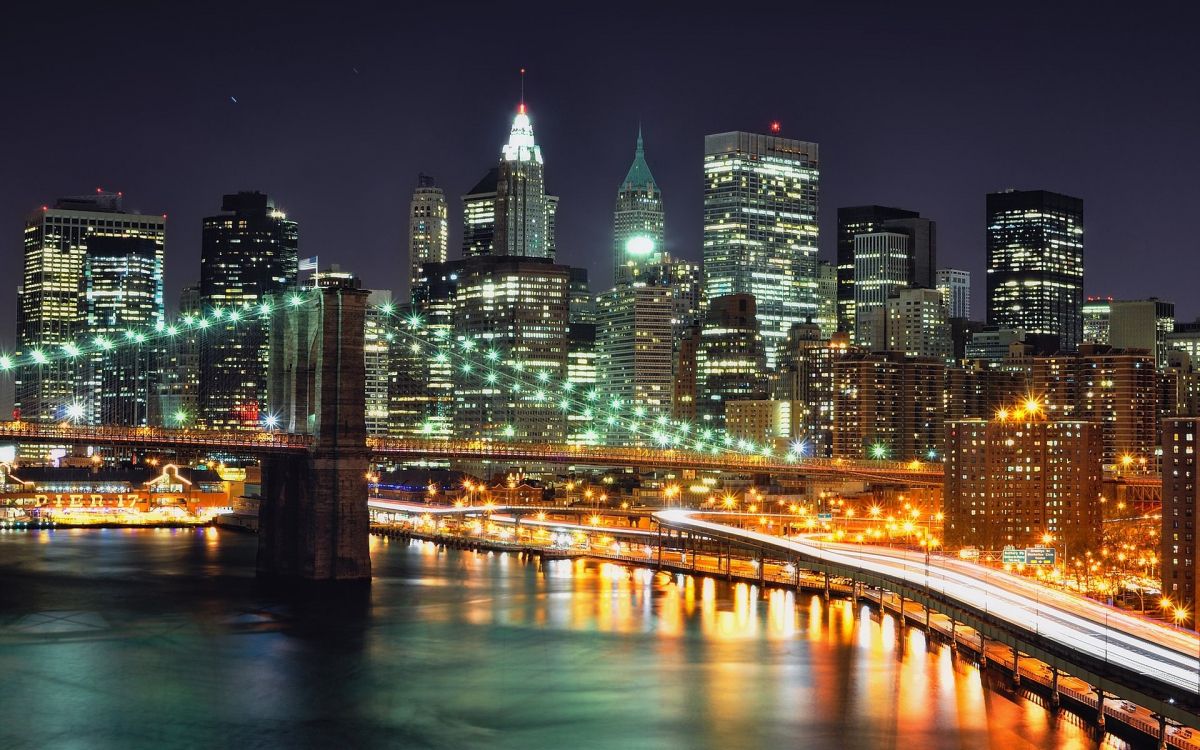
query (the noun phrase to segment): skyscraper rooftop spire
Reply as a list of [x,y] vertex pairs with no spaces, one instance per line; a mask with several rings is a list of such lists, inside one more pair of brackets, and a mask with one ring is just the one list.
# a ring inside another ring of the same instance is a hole
[[635,151],[635,156],[622,185],[639,187],[656,186],[655,180],[645,160],[644,144],[641,125],[639,122]]
[[540,147],[536,145],[531,121],[527,113],[524,98],[524,77],[525,69],[521,68],[521,96],[516,114],[514,118],[508,142],[502,149],[502,160],[507,161],[534,161],[542,164],[542,158]]

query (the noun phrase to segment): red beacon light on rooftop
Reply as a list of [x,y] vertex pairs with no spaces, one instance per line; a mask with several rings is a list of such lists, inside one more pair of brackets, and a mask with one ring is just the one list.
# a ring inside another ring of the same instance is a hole
[[776,134],[781,133],[781,123],[778,121],[772,121],[769,126],[771,133]]

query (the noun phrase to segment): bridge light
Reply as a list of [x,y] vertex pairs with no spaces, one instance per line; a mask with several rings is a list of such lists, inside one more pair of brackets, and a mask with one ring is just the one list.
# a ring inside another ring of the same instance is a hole
[[0,356],[0,371],[6,371],[12,368],[12,364],[11,357],[7,355],[2,355],[4,356]]
[[205,329],[209,327],[210,323],[207,319],[199,319],[198,325],[201,329]]
[[547,371],[543,371],[538,374],[538,380],[544,383],[550,379],[550,373]]
[[804,457],[807,450],[807,441],[803,439],[792,442],[789,453],[797,457]]
[[80,355],[80,350],[75,344],[71,343],[62,344],[62,348],[68,357],[74,357]]
[[571,392],[575,387],[574,383],[568,380],[563,383],[562,389],[566,392]]
[[289,302],[292,307],[296,307],[301,305],[303,303],[303,299],[298,294],[294,294],[290,296]]
[[592,401],[599,399],[599,392],[596,388],[587,393],[586,398]]
[[886,458],[888,453],[886,445],[879,443],[874,443],[870,449],[870,454],[872,458],[879,460]]
[[137,331],[134,336],[134,341],[139,344],[144,343],[146,339],[145,335]]
[[279,424],[279,417],[273,414],[268,414],[263,421],[265,427],[269,429],[273,429],[277,428]]
[[214,308],[212,311],[212,318],[215,320],[219,320],[223,318],[224,313],[222,309],[218,308]]
[[515,428],[511,425],[506,425],[503,430],[504,437],[510,437],[510,438],[515,436]]
[[38,364],[44,364],[48,361],[47,357],[45,353],[39,349],[34,349],[31,353],[33,360]]
[[113,345],[110,340],[103,336],[97,336],[93,342],[95,345],[103,350],[107,350],[111,349]]
[[417,329],[421,328],[423,322],[421,317],[416,314],[412,314],[407,318],[406,322],[410,329]]
[[183,322],[186,326],[190,326],[194,324],[194,319],[191,314],[187,314],[183,316]]
[[232,322],[236,323],[240,321],[241,316],[238,310],[231,310],[229,314],[229,318]]
[[490,349],[486,354],[487,358],[491,361],[497,361],[500,356],[500,352],[494,349]]
[[488,384],[495,384],[498,378],[497,374],[494,372],[488,372],[485,378]]
[[259,306],[259,311],[260,315],[264,316],[269,316],[272,311],[272,305],[268,302],[264,302]]
[[172,325],[166,328],[167,335],[172,337],[176,336],[178,332],[176,326]]
[[161,320],[156,322],[154,327],[156,332],[160,332],[164,331],[165,327],[165,323]]
[[637,406],[634,410],[635,417],[641,418],[645,416],[646,412],[645,408],[641,406]]
[[465,374],[469,374],[472,370],[472,365],[468,362],[461,365],[461,371]]
[[395,309],[393,304],[389,302],[390,303],[384,303],[381,307],[381,312],[386,316],[391,316],[394,312]]
[[84,417],[85,410],[82,404],[75,402],[66,407],[66,411],[67,415],[72,421],[77,422]]
[[186,411],[182,410],[178,410],[172,415],[172,419],[177,426],[183,426],[188,419],[188,415]]

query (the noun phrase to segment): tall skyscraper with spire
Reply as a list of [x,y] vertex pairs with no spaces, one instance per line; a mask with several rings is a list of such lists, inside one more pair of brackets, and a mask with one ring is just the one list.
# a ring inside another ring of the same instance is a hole
[[503,147],[499,165],[495,204],[495,235],[493,252],[497,255],[552,258],[554,244],[549,235],[550,209],[545,190],[542,152],[535,141],[531,120],[527,113],[523,95],[512,125],[509,140]]
[[661,264],[664,259],[664,234],[665,218],[662,195],[645,159],[643,136],[639,125],[634,159],[617,193],[614,215],[614,285],[618,287],[632,283],[637,279],[641,268]]

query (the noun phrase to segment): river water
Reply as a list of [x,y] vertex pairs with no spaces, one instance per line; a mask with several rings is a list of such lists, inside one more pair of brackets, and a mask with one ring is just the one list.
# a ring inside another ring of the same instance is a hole
[[287,748],[408,748],[560,750],[662,748],[732,750],[740,748],[1092,748],[1124,745],[1109,736],[1103,745],[1067,712],[1054,716],[1033,700],[1010,693],[940,645],[930,650],[915,629],[899,639],[893,618],[875,619],[848,604],[772,590],[764,600],[753,587],[585,561],[537,562],[512,555],[443,550],[430,544],[372,540],[375,581],[363,593],[315,599],[264,588],[254,580],[255,537],[212,530],[65,530],[0,533],[0,748],[182,747]]

